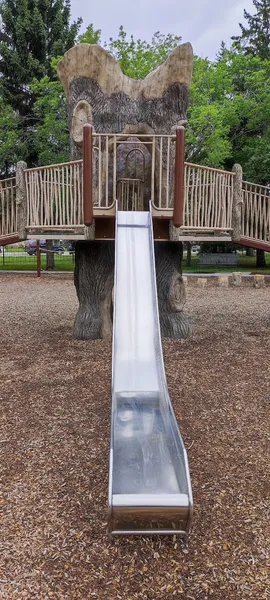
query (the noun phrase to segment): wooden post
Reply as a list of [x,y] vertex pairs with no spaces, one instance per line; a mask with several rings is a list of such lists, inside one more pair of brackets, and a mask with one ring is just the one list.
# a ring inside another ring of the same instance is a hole
[[243,177],[242,168],[239,164],[235,164],[232,170],[235,174],[233,181],[233,194],[232,217],[232,241],[236,242],[241,238],[242,232],[242,215],[243,193],[242,189],[243,185]]
[[40,244],[40,240],[37,240],[37,277],[40,278],[41,274],[41,261]]
[[24,171],[27,167],[27,163],[21,161],[16,164],[16,194],[17,216],[17,221],[18,235],[21,241],[22,240],[26,239],[27,214],[27,197],[26,190],[25,175]]
[[207,283],[207,278],[203,278],[199,277],[197,280],[197,283],[198,287],[204,289],[206,287]]
[[221,275],[219,276],[218,277],[218,286],[221,287],[229,287],[229,276],[225,275]]
[[192,262],[191,247],[191,242],[187,242],[187,254],[186,263],[186,267],[191,267]]
[[236,286],[241,286],[242,280],[242,273],[240,272],[233,272],[232,275],[232,284]]
[[265,278],[263,274],[255,274],[253,278],[253,287],[257,288],[257,289],[266,287],[265,286]]
[[184,213],[184,206],[185,184],[184,178],[185,174],[185,128],[183,126],[176,128],[176,141],[175,164],[175,173],[174,196],[174,202],[173,225],[176,227],[180,227],[183,225]]
[[83,204],[84,224],[87,226],[91,226],[93,222],[93,200],[92,196],[93,178],[93,165],[92,156],[93,144],[92,125],[86,123],[83,128]]

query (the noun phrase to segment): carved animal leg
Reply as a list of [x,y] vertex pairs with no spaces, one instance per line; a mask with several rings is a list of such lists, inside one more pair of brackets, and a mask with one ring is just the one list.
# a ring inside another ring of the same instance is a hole
[[74,281],[79,302],[79,309],[75,319],[74,330],[74,338],[83,340],[100,338],[107,339],[111,338],[112,332],[112,321],[111,317],[113,277],[114,269],[114,242],[110,241],[93,241],[89,242],[76,242]]
[[161,333],[162,337],[166,337],[174,339],[184,339],[190,336],[191,330],[190,323],[183,310],[186,300],[185,286],[182,278],[181,269],[183,250],[181,242],[155,242],[155,256],[158,298]]

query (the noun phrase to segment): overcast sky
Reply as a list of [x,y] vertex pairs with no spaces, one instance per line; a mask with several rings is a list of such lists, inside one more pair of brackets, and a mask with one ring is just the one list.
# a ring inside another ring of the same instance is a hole
[[92,0],[71,0],[73,19],[82,15],[84,30],[88,24],[93,23],[95,28],[102,30],[102,40],[108,40],[110,36],[116,37],[120,26],[123,25],[125,30],[130,36],[131,32],[136,38],[150,40],[153,33],[159,31],[164,34],[171,33],[182,36],[182,41],[191,41],[195,54],[213,59],[220,47],[221,41],[229,42],[231,36],[239,33],[239,22],[244,23],[243,14],[244,8],[251,13],[255,12],[252,0]]

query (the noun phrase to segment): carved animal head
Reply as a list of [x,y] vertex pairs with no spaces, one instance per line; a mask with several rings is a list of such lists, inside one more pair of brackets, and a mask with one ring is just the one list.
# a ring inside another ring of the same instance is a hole
[[176,48],[163,64],[142,80],[134,80],[124,75],[117,61],[106,51],[98,45],[81,44],[69,50],[58,65],[58,74],[67,95],[69,104],[69,118],[72,141],[77,145],[81,145],[83,127],[84,123],[92,123],[96,132],[119,133],[170,133],[179,125],[186,121],[186,112],[192,73],[193,54],[191,45],[187,43]]

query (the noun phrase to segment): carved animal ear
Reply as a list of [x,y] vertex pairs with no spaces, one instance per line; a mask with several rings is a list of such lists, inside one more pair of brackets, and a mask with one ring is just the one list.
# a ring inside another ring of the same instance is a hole
[[124,93],[130,98],[134,100],[141,98],[160,98],[173,84],[184,84],[188,90],[191,82],[193,58],[193,52],[191,44],[187,43],[176,48],[162,65],[152,72],[143,80],[134,80],[123,74],[119,64],[108,52],[98,45],[80,44],[70,49],[64,56],[58,66],[58,75],[64,87],[67,97],[69,94],[70,86],[74,80],[81,79],[90,79],[96,81],[104,94],[110,95],[114,93]]
[[[58,76],[65,90],[67,97],[69,97],[70,84],[75,80],[83,78],[95,80],[99,85],[104,93],[110,94],[118,90],[122,79],[129,79],[122,72],[119,64],[108,52],[98,45],[83,44],[79,44],[67,51],[58,65]],[[115,85],[117,89],[114,90]]]
[[92,112],[90,104],[86,101],[82,99],[75,107],[72,116],[72,136],[75,143],[80,144],[83,142],[83,126],[87,123],[92,123]]
[[189,91],[192,76],[193,60],[193,50],[190,43],[186,43],[176,47],[166,60],[166,61],[148,75],[145,79],[140,82],[142,89],[141,90],[145,98],[158,98],[163,96],[173,85],[177,84],[184,85]]

